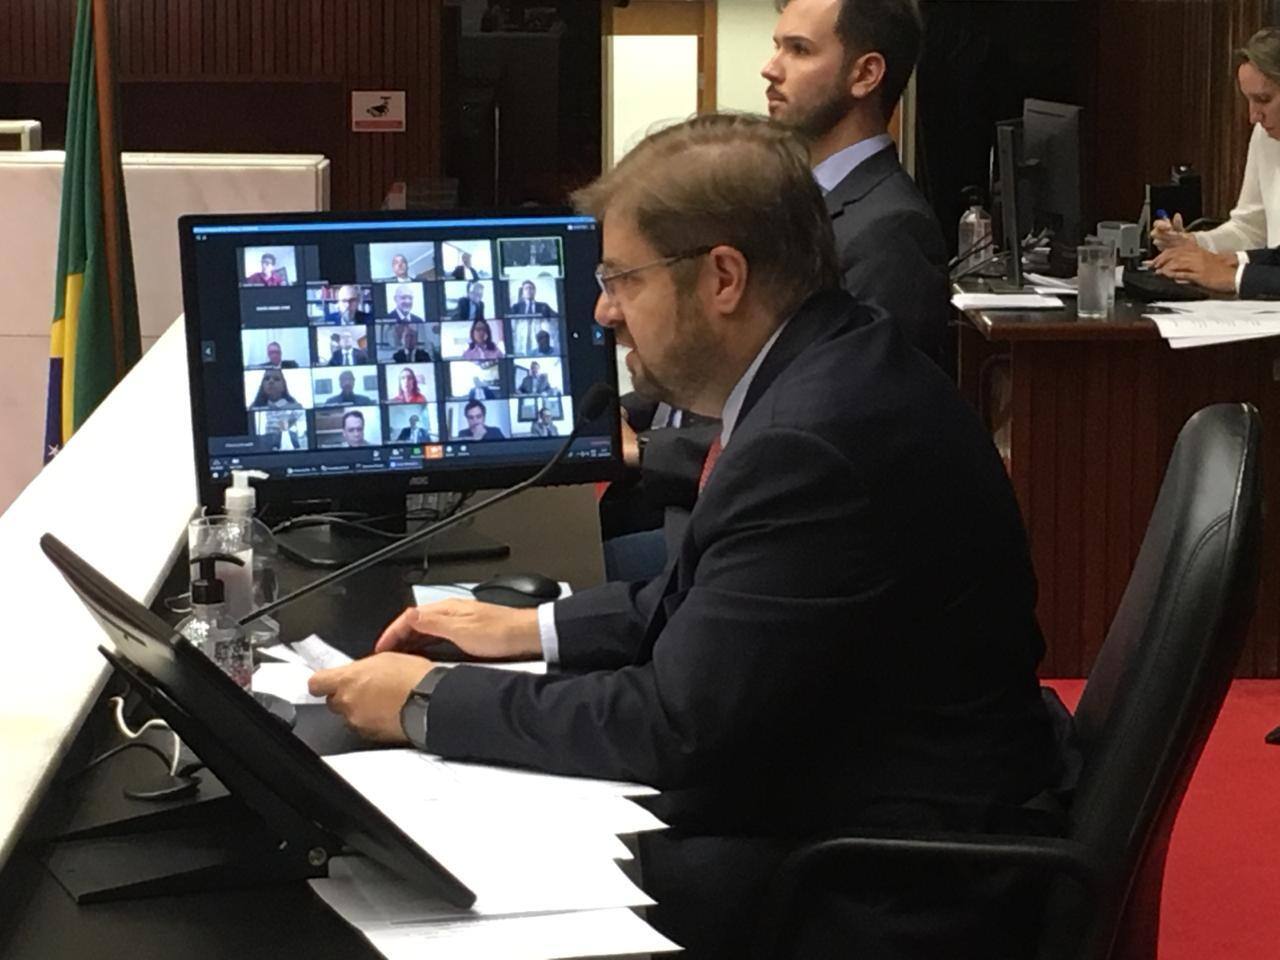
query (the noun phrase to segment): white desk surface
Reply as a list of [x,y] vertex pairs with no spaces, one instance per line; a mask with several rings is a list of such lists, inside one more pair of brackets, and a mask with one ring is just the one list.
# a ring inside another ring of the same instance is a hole
[[39,549],[39,537],[46,531],[54,534],[137,600],[150,602],[163,579],[196,504],[183,322],[180,317],[64,448],[63,452],[34,479],[0,519],[0,591],[5,599],[0,617],[0,645],[6,681],[0,704],[0,865],[5,861],[107,677],[109,666],[97,649],[104,632]]

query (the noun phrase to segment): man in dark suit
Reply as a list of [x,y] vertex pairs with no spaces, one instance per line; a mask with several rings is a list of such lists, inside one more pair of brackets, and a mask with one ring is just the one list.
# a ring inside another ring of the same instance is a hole
[[355,346],[352,334],[345,330],[341,335],[338,348],[332,351],[329,366],[348,366],[364,364],[368,364],[368,356],[365,350]]
[[415,327],[410,326],[403,331],[402,347],[393,353],[393,362],[399,363],[420,362],[429,362],[434,359],[429,351],[418,346],[417,331]]
[[[746,956],[775,866],[803,837],[846,825],[979,830],[1040,792],[1054,775],[1055,754],[1034,671],[1044,647],[1034,618],[1035,586],[1022,524],[1007,476],[984,427],[944,374],[905,341],[898,323],[855,303],[842,291],[829,219],[798,144],[782,127],[756,118],[711,116],[655,133],[575,201],[603,223],[603,289],[595,317],[615,330],[638,388],[675,407],[723,417],[722,435],[703,469],[704,488],[672,566],[648,584],[609,584],[530,611],[455,601],[408,610],[382,634],[374,657],[313,676],[310,687],[361,732],[376,739],[414,743],[442,756],[508,763],[552,772],[646,782],[661,789],[655,812],[673,828],[641,843],[644,884],[658,901],[652,921],[697,958]],[[1012,928],[1007,899],[948,876],[885,873],[864,893],[822,915],[822,931],[848,934],[857,957],[1007,956]],[[478,658],[544,656],[552,666],[544,678],[461,666],[443,671],[415,656],[441,636]]]
[[409,417],[408,425],[399,431],[397,438],[398,442],[424,443],[429,441],[429,435],[427,431],[418,425],[420,420],[419,416],[415,414]]
[[412,324],[420,324],[424,322],[423,318],[413,313],[414,301],[414,290],[406,285],[400,285],[395,290],[393,296],[396,307],[388,316],[387,320],[394,321],[397,325]]
[[282,350],[281,346],[278,342],[272,341],[266,345],[267,363],[256,365],[256,368],[262,369],[269,368],[294,369],[298,366],[296,361],[283,359]]
[[543,318],[549,318],[554,316],[554,312],[548,304],[537,300],[537,288],[533,281],[527,280],[520,285],[520,296],[511,309],[512,316],[535,316]]
[[[809,143],[814,176],[822,188],[835,234],[843,287],[861,303],[901,325],[909,341],[947,370],[952,362],[947,332],[950,313],[945,242],[933,211],[900,164],[886,125],[918,59],[922,23],[914,0],[788,0],[775,29],[775,52],[763,68],[771,117],[797,130]],[[602,517],[616,533],[640,528],[669,506],[685,512],[694,503],[702,460],[718,428],[689,417],[678,432],[648,428],[655,408],[637,399],[635,421],[624,425],[624,450],[628,464],[640,472],[610,492],[602,502]],[[684,517],[679,512],[672,516],[672,536],[677,536]]]
[[453,315],[453,320],[468,321],[481,320],[485,319],[485,306],[483,298],[484,290],[484,285],[478,281],[469,285],[467,296],[459,299],[457,307]]
[[452,272],[452,278],[456,280],[465,280],[472,281],[480,279],[480,275],[472,265],[472,256],[470,252],[463,251],[460,257],[461,262],[456,266]]

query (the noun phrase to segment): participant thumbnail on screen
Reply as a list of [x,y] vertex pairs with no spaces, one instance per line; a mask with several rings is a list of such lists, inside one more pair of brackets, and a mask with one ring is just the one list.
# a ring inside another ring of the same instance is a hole
[[469,400],[464,402],[447,403],[445,407],[446,427],[450,440],[464,442],[506,439],[511,436],[509,401],[498,400],[492,401]]
[[348,367],[370,363],[367,340],[367,327],[360,325],[335,328],[326,327],[314,330],[316,365],[343,366]]
[[290,245],[277,247],[247,247],[240,250],[242,266],[240,286],[289,286],[298,281],[297,258],[296,249]]
[[511,355],[518,357],[546,357],[562,355],[562,334],[559,320],[543,319],[514,318],[510,321],[511,329]]
[[301,451],[310,449],[307,418],[304,412],[291,410],[268,410],[252,413],[253,429],[258,449],[262,451],[281,452]]
[[367,279],[377,283],[405,283],[437,279],[435,243],[416,241],[414,242],[372,243],[367,246]]
[[564,274],[563,266],[564,262],[562,238],[550,237],[501,239],[497,240],[500,268],[500,278],[504,280],[518,280],[548,278],[562,278]]
[[445,298],[445,316],[456,321],[484,319],[492,319],[499,315],[495,302],[495,291],[492,283],[483,281],[456,282],[448,281],[443,285]]
[[449,374],[448,393],[449,399],[467,399],[490,400],[498,399],[506,395],[501,380],[501,363],[492,361],[458,361],[447,364]]
[[270,367],[289,369],[311,366],[311,355],[307,328],[303,327],[280,328],[242,329],[242,354],[244,366],[249,369],[264,369]]
[[404,365],[392,364],[383,367],[385,397],[388,403],[427,403],[436,401],[435,367],[428,364],[414,364]]
[[315,368],[312,373],[314,405],[318,407],[338,405],[353,406],[376,404],[380,403],[378,367],[372,365],[359,367],[335,367],[329,366]]
[[513,438],[536,437],[555,437],[566,436],[571,432],[573,425],[572,399],[568,397],[548,397],[513,398],[509,401]]
[[375,406],[340,407],[321,407],[314,412],[317,446],[321,448],[358,448],[382,445],[383,441],[380,408]]
[[491,245],[488,240],[456,240],[441,242],[442,270],[445,277],[461,281],[470,281],[493,278],[493,270]]
[[440,440],[438,409],[435,404],[396,404],[388,407],[388,434],[387,439],[389,443],[434,443]]
[[297,369],[268,368],[263,370],[253,370],[244,372],[244,392],[246,408],[253,410],[268,409],[300,410],[312,407],[311,371],[305,368]]
[[378,323],[376,329],[376,351],[378,363],[390,363],[432,362],[440,359],[440,323],[430,323],[402,324],[398,323]]
[[441,355],[443,359],[488,360],[500,359],[506,356],[505,330],[502,322],[479,319],[472,321],[452,321],[441,324]]
[[379,319],[401,323],[422,323],[426,320],[438,320],[437,309],[424,292],[424,283],[397,283],[380,287],[383,297],[382,308],[379,313]]
[[373,302],[372,287],[368,285],[352,284],[343,284],[339,286],[326,285],[315,288],[318,292],[318,302],[312,299],[309,290],[308,316],[311,323],[329,325],[351,325],[368,323],[372,318]]
[[558,284],[553,280],[545,279],[540,282],[530,279],[519,281],[512,281],[507,284],[508,304],[507,313],[508,317],[530,317],[551,318],[559,315],[559,293]]
[[557,358],[518,360],[513,365],[513,381],[516,393],[520,395],[561,395],[564,391],[562,361]]

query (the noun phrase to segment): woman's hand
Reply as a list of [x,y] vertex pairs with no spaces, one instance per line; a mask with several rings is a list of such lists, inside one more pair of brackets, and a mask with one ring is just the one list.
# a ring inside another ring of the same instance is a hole
[[1171,220],[1157,219],[1152,225],[1150,236],[1156,247],[1161,250],[1168,250],[1197,245],[1193,234],[1185,230],[1181,214],[1176,212]]

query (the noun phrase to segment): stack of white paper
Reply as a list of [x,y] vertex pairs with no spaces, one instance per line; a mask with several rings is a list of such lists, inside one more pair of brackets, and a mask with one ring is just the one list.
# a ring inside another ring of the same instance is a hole
[[1048,296],[1037,293],[958,293],[953,295],[951,302],[958,310],[998,310],[1061,309],[1064,305],[1062,300],[1057,296]]
[[1212,345],[1280,335],[1280,301],[1243,301],[1209,300],[1185,302],[1158,302],[1151,305],[1171,312],[1143,314],[1153,320],[1172,349]]
[[628,909],[654,903],[614,862],[631,857],[619,836],[664,828],[662,822],[628,798],[655,793],[644,785],[564,777],[445,760],[408,749],[353,753],[325,758],[332,767],[478,896],[473,908],[465,911],[422,895],[377,865],[362,858],[341,858],[330,865],[330,877],[311,882],[318,895],[392,959],[429,947],[431,956],[545,958],[663,952],[678,949]]

